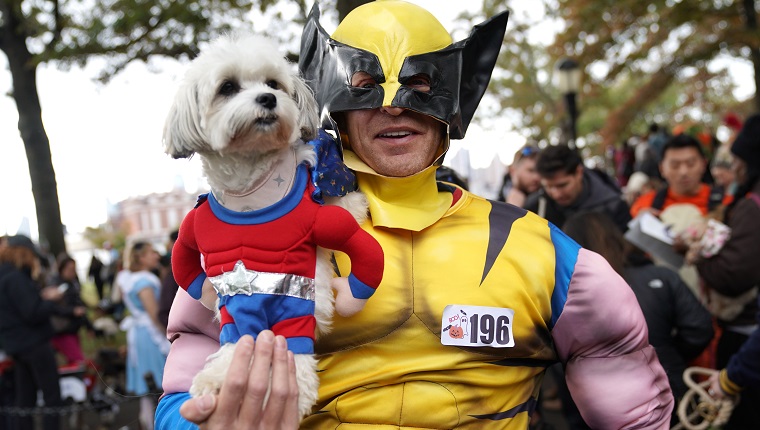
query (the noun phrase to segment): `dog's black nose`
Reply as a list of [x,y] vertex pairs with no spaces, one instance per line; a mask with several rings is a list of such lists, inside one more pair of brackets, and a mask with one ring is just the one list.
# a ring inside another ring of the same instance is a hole
[[270,110],[276,107],[277,103],[277,100],[275,95],[271,93],[264,93],[257,96],[255,101],[265,108]]

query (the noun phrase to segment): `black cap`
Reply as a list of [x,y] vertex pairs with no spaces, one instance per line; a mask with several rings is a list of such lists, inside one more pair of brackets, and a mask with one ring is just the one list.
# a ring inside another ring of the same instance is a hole
[[732,144],[731,149],[732,153],[747,163],[748,168],[756,171],[760,171],[760,114],[756,114],[748,118]]
[[44,259],[44,257],[37,247],[30,238],[24,235],[16,235],[7,237],[6,242],[7,246],[18,247],[23,247],[28,249],[34,252],[40,259]]

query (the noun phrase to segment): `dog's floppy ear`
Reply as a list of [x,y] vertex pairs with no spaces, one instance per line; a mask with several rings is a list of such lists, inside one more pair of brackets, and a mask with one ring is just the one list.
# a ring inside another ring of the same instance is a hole
[[182,85],[178,92],[167,116],[164,128],[163,143],[165,152],[175,158],[187,158],[191,156],[197,151],[207,146],[205,137],[202,131],[199,106],[199,97],[197,87],[187,83]]
[[293,81],[294,87],[293,95],[299,110],[299,120],[298,125],[300,129],[301,137],[302,141],[309,141],[315,139],[317,134],[317,130],[319,126],[319,112],[315,97],[312,91],[301,77],[296,76]]

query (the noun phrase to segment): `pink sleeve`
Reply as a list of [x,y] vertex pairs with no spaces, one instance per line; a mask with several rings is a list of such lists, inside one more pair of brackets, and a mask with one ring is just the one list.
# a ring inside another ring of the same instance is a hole
[[565,367],[566,380],[571,394],[586,422],[593,428],[618,429],[668,429],[674,402],[666,375],[652,346],[648,344],[648,333],[645,320],[635,296],[627,284],[600,255],[581,248],[569,287],[567,299],[552,333],[556,349]]
[[183,290],[188,291],[194,298],[200,299],[202,292],[202,283],[205,278],[205,274],[201,265],[201,256],[196,241],[195,234],[194,219],[198,209],[193,209],[186,215],[181,224],[178,237],[173,247],[171,262],[173,275],[177,283]]
[[201,370],[208,356],[219,349],[219,324],[213,320],[214,314],[182,289],[178,289],[170,312],[167,330],[168,338],[172,340],[171,347],[165,366],[162,386],[166,394],[177,392],[187,392],[195,375]]

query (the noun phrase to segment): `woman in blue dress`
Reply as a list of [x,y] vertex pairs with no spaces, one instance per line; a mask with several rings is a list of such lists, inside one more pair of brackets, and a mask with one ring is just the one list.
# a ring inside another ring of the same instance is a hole
[[153,271],[158,270],[160,254],[147,242],[135,242],[128,254],[128,270],[119,284],[124,302],[129,311],[129,316],[122,321],[121,328],[127,332],[126,390],[141,397],[140,406],[140,421],[143,429],[152,430],[155,407],[155,399],[150,394],[147,375],[151,375],[156,388],[160,392],[164,366],[169,348],[169,343],[165,335],[165,329],[158,319],[158,303],[160,292],[160,280]]

